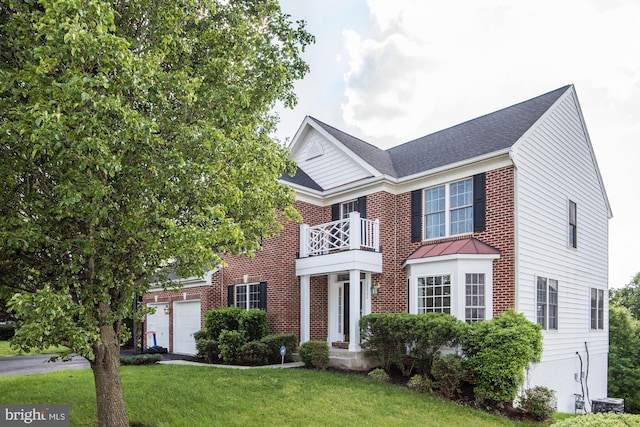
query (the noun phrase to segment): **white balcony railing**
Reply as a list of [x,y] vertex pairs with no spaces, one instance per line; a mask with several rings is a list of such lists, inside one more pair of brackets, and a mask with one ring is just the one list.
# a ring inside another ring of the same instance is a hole
[[310,226],[306,224],[302,224],[300,230],[300,257],[303,258],[310,256],[323,255],[342,250],[371,250],[377,252],[379,251],[379,220],[372,220],[361,218],[359,212],[352,212],[348,218],[314,226]]

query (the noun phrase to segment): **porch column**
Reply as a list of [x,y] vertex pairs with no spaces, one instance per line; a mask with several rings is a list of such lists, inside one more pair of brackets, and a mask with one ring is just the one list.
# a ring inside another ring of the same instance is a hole
[[350,316],[349,351],[360,351],[360,338],[359,321],[361,316],[360,309],[361,288],[360,283],[360,270],[350,270],[349,283],[349,310]]
[[310,340],[310,275],[304,275],[300,277],[300,344]]

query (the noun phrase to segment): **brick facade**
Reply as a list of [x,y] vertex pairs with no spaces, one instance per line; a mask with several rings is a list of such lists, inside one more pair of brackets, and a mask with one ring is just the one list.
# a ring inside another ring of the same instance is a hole
[[[149,294],[145,298],[145,302],[153,302],[158,295],[158,302],[183,299],[182,293],[187,291],[187,299],[200,298],[202,302],[201,317],[211,308],[227,306],[227,287],[243,283],[267,282],[267,310],[271,333],[293,333],[300,337],[300,279],[296,276],[295,262],[299,249],[299,223],[287,222],[277,236],[265,238],[263,242],[263,250],[256,252],[253,257],[241,256],[224,256],[225,265],[213,274],[210,286],[185,289],[177,293],[166,291]],[[425,242],[410,242],[410,192],[394,195],[385,191],[367,195],[367,218],[380,220],[380,244],[382,251],[383,272],[372,277],[380,285],[378,295],[372,298],[372,312],[406,312],[408,308],[407,274],[402,265],[411,253]],[[515,305],[515,250],[514,169],[510,166],[486,172],[486,230],[480,233],[473,233],[474,237],[500,250],[501,254],[493,263],[494,316]],[[326,339],[328,332],[328,275],[311,277],[311,292],[310,339]],[[306,224],[315,225],[331,221],[331,207],[321,207],[299,201],[295,205]],[[429,242],[433,243],[470,237],[466,235]]]

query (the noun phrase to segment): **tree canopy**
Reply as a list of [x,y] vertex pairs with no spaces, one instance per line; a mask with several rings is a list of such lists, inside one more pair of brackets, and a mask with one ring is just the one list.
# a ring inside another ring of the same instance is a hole
[[640,320],[640,271],[634,277],[628,284],[621,288],[610,290],[610,302],[619,306],[625,307],[629,310],[636,320]]
[[184,277],[201,275],[203,267],[220,264],[219,252],[248,253],[259,248],[261,238],[279,231],[281,219],[296,218],[293,192],[277,180],[284,173],[293,173],[296,167],[287,158],[286,149],[271,137],[278,120],[272,109],[277,101],[292,107],[296,101],[292,83],[309,72],[300,54],[313,40],[302,22],[293,23],[274,0],[143,0],[139,1],[63,0],[20,1],[0,0],[0,199],[0,282],[13,295],[11,307],[20,325],[14,341],[24,348],[62,344],[91,360],[96,382],[100,425],[127,425],[119,379],[109,384],[108,376],[117,373],[117,352],[121,335],[121,320],[131,315],[133,297],[145,293],[153,280],[162,280],[170,270]]

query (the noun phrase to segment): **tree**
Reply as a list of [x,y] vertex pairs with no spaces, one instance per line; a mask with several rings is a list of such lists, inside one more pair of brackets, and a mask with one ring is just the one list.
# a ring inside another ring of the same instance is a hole
[[614,397],[625,399],[625,412],[640,413],[640,322],[633,318],[628,308],[611,304],[609,310],[609,338],[610,342],[609,353],[608,382],[608,395]]
[[280,220],[296,219],[293,192],[277,180],[284,173],[293,173],[295,166],[287,158],[286,149],[271,138],[278,120],[272,109],[276,102],[294,106],[293,82],[309,71],[299,55],[313,39],[302,22],[293,23],[274,0],[199,0],[191,2],[168,0],[74,0],[25,2],[0,0],[0,284],[13,293],[10,306],[20,325],[14,343],[25,349],[60,344],[89,359],[95,378],[99,426],[128,426],[118,368],[123,319],[131,316],[133,297],[146,293],[152,280],[166,281],[171,270],[184,277],[201,275],[203,266],[220,264],[219,252],[250,253],[259,247],[262,236],[272,235],[280,229]]
[[610,290],[610,302],[619,306],[628,308],[636,320],[640,320],[640,272],[634,276],[631,282],[630,282],[622,288]]

